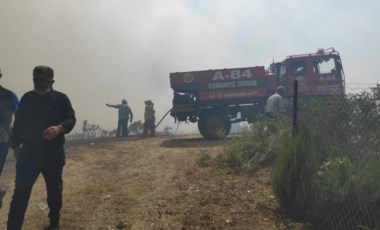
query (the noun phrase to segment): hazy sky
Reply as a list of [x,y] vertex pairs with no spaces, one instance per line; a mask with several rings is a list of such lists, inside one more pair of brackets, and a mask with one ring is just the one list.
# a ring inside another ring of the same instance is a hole
[[[19,97],[32,88],[32,70],[37,65],[49,65],[55,69],[55,89],[65,92],[71,99],[78,118],[77,132],[85,119],[92,123],[99,124],[104,128],[110,130],[116,128],[117,118],[117,110],[105,106],[105,103],[118,104],[125,97],[135,114],[135,120],[143,120],[144,100],[149,99],[155,101],[157,121],[171,108],[172,92],[169,82],[169,73],[196,70],[257,66],[267,66],[273,61],[282,61],[287,55],[314,52],[319,48],[333,47],[340,52],[346,76],[347,92],[356,92],[374,85],[379,82],[380,71],[378,60],[380,53],[380,0],[357,1],[351,0],[162,0],[66,0],[62,1],[42,0],[0,0],[0,65],[3,75],[0,84],[14,91]],[[174,125],[174,120],[168,115],[159,130],[166,125]],[[190,129],[184,124],[179,126],[179,130]]]

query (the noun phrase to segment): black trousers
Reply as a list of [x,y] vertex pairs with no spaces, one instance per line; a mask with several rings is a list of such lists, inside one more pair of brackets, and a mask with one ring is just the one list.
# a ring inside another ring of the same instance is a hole
[[53,152],[41,152],[37,150],[23,147],[16,165],[16,173],[15,188],[10,207],[8,216],[7,229],[14,230],[22,229],[25,214],[33,186],[37,179],[40,173],[43,175],[47,190],[47,202],[49,209],[49,213],[50,223],[54,225],[59,223],[60,215],[60,211],[62,207],[62,196],[63,184],[62,175],[65,159],[64,149],[62,148]]

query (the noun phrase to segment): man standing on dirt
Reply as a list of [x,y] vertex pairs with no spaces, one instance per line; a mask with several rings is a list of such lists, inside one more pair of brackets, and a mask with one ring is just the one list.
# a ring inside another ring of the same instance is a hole
[[144,120],[145,118],[143,133],[144,136],[147,136],[148,132],[149,129],[150,131],[150,136],[155,136],[155,114],[154,105],[152,101],[151,100],[147,100],[146,102],[145,100],[145,105]]
[[54,73],[53,69],[47,66],[36,66],[33,71],[33,76],[34,90],[25,93],[21,99],[15,119],[11,137],[11,146],[13,149],[16,160],[17,158],[15,187],[8,216],[7,229],[12,230],[21,230],[23,224],[25,212],[27,208],[32,188],[40,173],[43,175],[47,190],[47,202],[49,209],[49,217],[50,221],[49,230],[54,230],[59,229],[60,215],[60,211],[62,207],[62,191],[63,187],[62,174],[63,168],[65,164],[65,158],[64,145],[65,139],[64,135],[70,132],[73,128],[76,122],[75,113],[68,97],[63,93],[57,91],[52,88]]
[[[9,147],[10,136],[11,130],[12,117],[16,112],[18,108],[19,101],[16,95],[11,91],[5,88],[0,85],[0,176],[1,176],[5,162]],[[0,209],[2,206],[2,200],[5,195],[6,191],[2,189],[0,183]],[[0,80],[2,77],[2,73],[0,68]]]
[[111,107],[118,109],[118,123],[116,137],[124,137],[128,136],[128,121],[132,122],[133,120],[133,114],[125,99],[123,99],[122,102],[122,104],[114,105],[106,104],[106,106]]

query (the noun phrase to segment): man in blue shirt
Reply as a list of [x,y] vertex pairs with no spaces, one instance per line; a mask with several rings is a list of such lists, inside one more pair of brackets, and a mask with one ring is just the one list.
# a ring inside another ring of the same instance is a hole
[[[10,135],[11,129],[12,117],[16,112],[18,108],[19,101],[16,95],[11,91],[5,88],[0,85],[0,176],[1,176],[5,162],[9,147]],[[2,206],[2,199],[6,192],[0,186],[0,209]],[[0,78],[2,78],[2,73],[0,68]]]
[[106,104],[106,106],[111,107],[118,109],[118,123],[116,137],[123,137],[128,136],[128,121],[132,122],[133,118],[133,114],[130,108],[127,104],[127,102],[124,98],[122,101],[122,104],[114,105]]

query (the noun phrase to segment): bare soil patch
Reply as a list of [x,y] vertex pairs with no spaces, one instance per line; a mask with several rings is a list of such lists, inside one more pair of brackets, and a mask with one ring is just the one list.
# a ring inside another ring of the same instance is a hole
[[[80,143],[66,146],[67,157],[64,172],[64,205],[62,211],[62,229],[107,229],[129,229],[140,230],[151,229],[155,230],[164,229],[264,229],[302,229],[302,225],[290,221],[278,212],[278,204],[271,191],[270,168],[263,168],[252,174],[237,173],[225,168],[209,167],[201,167],[197,162],[201,153],[206,153],[214,157],[223,151],[223,144],[230,140],[208,141],[195,134],[187,136],[171,136],[148,138],[130,137],[122,139],[111,139]],[[41,176],[35,184],[24,223],[24,229],[41,229],[48,224],[45,187]],[[0,212],[0,229],[5,229],[8,210],[13,188],[13,182],[15,175],[14,162],[8,162],[1,179],[2,185],[6,185],[8,192],[4,199],[4,205]]]

